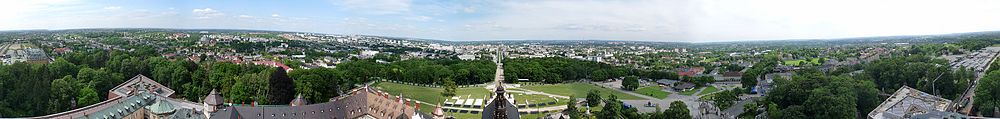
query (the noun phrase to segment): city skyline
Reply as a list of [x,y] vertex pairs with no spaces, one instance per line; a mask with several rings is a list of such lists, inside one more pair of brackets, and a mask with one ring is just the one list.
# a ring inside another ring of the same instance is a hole
[[702,42],[793,39],[820,39],[877,36],[941,34],[1000,30],[1000,23],[989,22],[1000,20],[1000,9],[992,6],[1000,6],[1000,2],[983,0],[941,1],[781,1],[652,1],[648,0],[626,1],[437,1],[415,0],[376,0],[372,1],[350,0],[287,1],[114,1],[59,0],[43,0],[39,1],[7,1],[0,13],[0,30],[102,28],[172,28],[195,29],[244,29],[389,36],[456,41],[499,40],[626,40],[673,42]]

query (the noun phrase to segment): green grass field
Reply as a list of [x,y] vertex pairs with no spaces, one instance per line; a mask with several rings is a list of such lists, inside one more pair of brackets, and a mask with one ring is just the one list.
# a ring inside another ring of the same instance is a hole
[[785,62],[784,60],[784,65],[798,66],[803,62],[805,62],[805,60],[786,60]]
[[820,64],[819,61],[826,58],[813,58],[809,60],[808,61],[803,59],[797,60],[787,60],[783,62],[785,64],[783,65],[797,66],[804,65],[801,63],[809,63],[814,65],[818,65]]
[[607,96],[609,94],[617,95],[619,99],[634,100],[638,99],[642,99],[642,98],[617,91],[617,90],[605,88],[586,83],[565,83],[563,84],[544,85],[532,86],[525,86],[520,88],[553,94],[567,96],[585,97],[588,92],[592,90],[597,90],[604,94],[603,96]]
[[[436,88],[417,86],[401,84],[397,83],[386,82],[382,82],[376,85],[381,90],[389,93],[392,95],[398,95],[402,93],[404,97],[414,99],[425,102],[434,104],[441,103],[445,102],[446,97],[442,96],[443,88]],[[469,87],[467,88],[458,88],[456,92],[456,96],[460,96],[465,97],[469,95],[472,97],[480,98],[490,94],[490,92],[484,88],[480,87]]]
[[697,95],[703,95],[708,94],[719,91],[719,89],[713,86],[709,86],[707,87],[702,91]]
[[695,89],[690,90],[686,91],[683,91],[678,94],[690,96],[702,89],[704,88],[697,88]]
[[718,60],[720,58],[709,58],[701,60],[698,62],[714,62]]
[[715,94],[710,94],[704,95],[698,98],[701,100],[708,101],[712,100],[712,97],[713,99],[715,95],[719,93],[713,93]]
[[514,94],[514,98],[518,101],[519,104],[525,102],[523,101],[527,101],[531,103],[537,103],[552,102],[556,101],[556,99],[545,95],[531,94],[511,93]]
[[645,95],[657,98],[659,99],[663,99],[669,96],[670,94],[670,93],[662,91],[661,87],[657,86],[650,86],[646,87],[643,87],[635,90],[634,92]]

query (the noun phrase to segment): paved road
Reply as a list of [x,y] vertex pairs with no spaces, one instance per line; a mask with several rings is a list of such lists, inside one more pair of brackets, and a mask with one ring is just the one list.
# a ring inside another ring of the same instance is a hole
[[[652,97],[636,93],[629,91],[623,90],[612,85],[608,85],[597,82],[591,82],[591,83],[599,85],[603,87],[613,89],[620,92],[636,96],[646,100],[621,100],[624,102],[631,105],[639,110],[639,112],[643,113],[656,112],[655,107],[646,107],[645,105],[648,103],[652,103],[660,106],[661,110],[664,110],[668,108],[670,103],[676,101],[681,101],[685,103],[689,111],[689,114],[693,115],[697,115],[699,111],[697,110],[698,101],[697,101],[699,97],[695,95],[692,96],[682,95],[676,92],[672,92],[667,98],[663,99],[659,99]],[[699,94],[702,89],[698,89],[700,90],[694,94]]]
[[[507,92],[511,92],[527,94],[535,94],[544,95],[557,98],[565,99],[569,99],[569,97],[567,96],[558,95],[552,94],[536,91],[526,89],[518,88],[507,88],[510,89],[517,89],[515,90],[506,90]],[[505,86],[508,87],[510,86]]]

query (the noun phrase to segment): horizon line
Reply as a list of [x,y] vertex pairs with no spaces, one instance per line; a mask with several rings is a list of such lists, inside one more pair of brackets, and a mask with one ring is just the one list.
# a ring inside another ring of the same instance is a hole
[[672,43],[722,43],[745,42],[770,41],[798,41],[821,40],[838,40],[864,38],[887,37],[904,37],[927,36],[951,35],[958,34],[978,33],[989,32],[1000,32],[1000,31],[985,31],[963,32],[944,33],[932,34],[922,34],[900,35],[887,35],[869,36],[847,37],[824,38],[802,39],[753,39],[731,40],[707,41],[667,41],[645,40],[623,40],[601,39],[493,39],[471,40],[438,39],[430,38],[422,38],[411,36],[386,36],[380,35],[358,34],[326,33],[298,31],[274,30],[251,29],[229,28],[166,28],[144,27],[120,27],[116,28],[108,27],[94,27],[92,28],[77,28],[55,29],[18,29],[0,30],[0,32],[32,31],[51,31],[74,30],[103,29],[153,29],[176,30],[234,30],[251,31],[274,32],[305,33],[332,35],[350,35],[371,36],[384,37],[401,38],[409,40],[415,39],[420,40],[430,40],[450,42],[492,42],[515,41],[601,41],[624,42],[649,42]]

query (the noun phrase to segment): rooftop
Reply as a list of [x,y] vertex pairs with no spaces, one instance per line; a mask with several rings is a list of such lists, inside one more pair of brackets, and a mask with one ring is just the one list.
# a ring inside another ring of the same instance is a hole
[[914,115],[925,114],[936,111],[941,112],[946,111],[947,107],[952,103],[952,101],[923,92],[916,89],[905,86],[902,86],[885,101],[868,114],[868,117],[872,119],[893,119],[910,118]]

